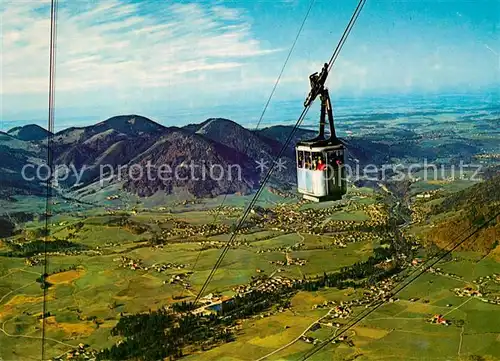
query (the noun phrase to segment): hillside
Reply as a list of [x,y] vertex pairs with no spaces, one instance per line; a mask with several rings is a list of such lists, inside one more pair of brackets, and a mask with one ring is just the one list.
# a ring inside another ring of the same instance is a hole
[[464,238],[482,226],[482,229],[472,236],[460,249],[465,250],[470,250],[482,252],[489,252],[499,244],[500,224],[500,216],[484,226],[485,222],[495,215],[500,209],[500,174],[488,180],[448,196],[439,203],[431,208],[430,215],[440,219],[434,227],[427,232],[427,239],[444,248],[449,244]]
[[[94,125],[68,128],[53,135],[54,164],[75,167],[66,180],[59,183],[63,188],[73,190],[87,187],[99,180],[102,167],[113,168],[115,175],[118,167],[129,167],[135,164],[146,166],[149,162],[155,167],[168,166],[172,170],[184,162],[205,163],[199,171],[208,172],[211,163],[226,169],[232,165],[240,167],[243,177],[237,181],[225,180],[196,180],[159,181],[147,179],[143,176],[132,179],[122,177],[113,179],[114,184],[140,196],[148,196],[158,192],[170,193],[180,191],[185,191],[199,197],[238,192],[244,193],[255,190],[256,186],[282,148],[292,130],[291,126],[273,126],[255,131],[250,130],[228,119],[220,118],[210,118],[199,124],[190,124],[183,127],[166,127],[142,116],[132,114],[112,117]],[[44,145],[38,141],[25,141],[4,133],[0,133],[0,150],[6,157],[0,158],[0,168],[5,169],[5,175],[2,180],[4,194],[30,194],[41,185],[20,179],[21,164],[43,162],[47,155]],[[370,164],[387,164],[391,159],[408,156],[415,157],[420,155],[416,141],[406,142],[402,140],[379,139],[375,136],[341,139],[346,146],[346,162],[351,165],[358,161],[361,167]],[[316,136],[316,131],[305,129],[297,129],[281,158],[284,169],[275,168],[268,185],[284,190],[292,190],[296,184],[295,144],[301,140]],[[21,136],[31,129],[34,134],[37,125],[11,129],[12,134]],[[263,160],[266,168],[262,170],[257,166]],[[448,199],[442,206],[447,202],[456,203],[454,199]],[[81,175],[80,183],[76,186],[76,180]],[[491,193],[487,190],[479,193]]]
[[[198,197],[211,197],[225,193],[248,193],[258,183],[258,175],[253,164],[253,160],[246,155],[224,145],[204,138],[198,135],[179,129],[161,137],[149,148],[135,157],[131,163],[140,165],[145,168],[147,164],[151,165],[152,180],[147,178],[147,174],[143,173],[141,177],[131,177],[124,184],[124,188],[140,196],[149,196],[159,191],[169,194],[176,190],[183,189]],[[160,172],[163,165],[168,165],[171,171],[170,175],[171,179],[167,179],[169,175],[162,176]],[[236,164],[241,170],[241,179],[238,175]],[[178,169],[178,177],[175,177],[175,169]]]
[[[263,136],[276,141],[280,143],[280,144],[284,144],[288,138],[293,128],[292,126],[278,125],[265,128],[255,131],[258,135]],[[313,131],[306,129],[299,128],[295,131],[294,135],[290,141],[288,147],[290,151],[294,152],[295,144],[302,140],[315,137],[317,135],[315,131]]]
[[50,132],[43,128],[39,126],[34,124],[29,125],[21,126],[10,129],[7,133],[12,136],[20,140],[27,141],[39,141],[47,138]]
[[[115,167],[128,164],[131,160],[156,142],[159,136],[148,134],[143,134],[132,137],[129,137],[122,133],[112,130],[97,134],[82,142],[77,142],[57,153],[55,160],[56,164],[73,165],[80,170],[84,169],[82,180],[83,184],[96,180],[100,173],[102,167]],[[75,178],[70,176],[67,180],[66,184],[74,184]]]
[[74,145],[85,141],[99,134],[107,134],[108,132],[112,132],[116,134],[122,134],[129,137],[145,134],[156,134],[165,131],[167,128],[145,117],[137,115],[120,115],[118,116],[112,117],[93,125],[85,127],[73,127],[65,129],[55,134],[53,140],[55,145],[59,147]]
[[[125,174],[112,180],[114,184],[140,196],[149,196],[157,192],[171,193],[185,191],[197,197],[210,197],[226,193],[248,193],[255,189],[260,179],[279,153],[292,128],[288,126],[275,126],[256,131],[251,131],[228,119],[220,118],[210,118],[199,124],[190,124],[181,128],[163,126],[145,117],[133,114],[115,116],[91,126],[68,128],[53,135],[54,164],[73,168],[66,179],[59,182],[60,186],[69,190],[85,188],[99,180],[101,167],[112,168],[116,176],[118,167],[126,168],[136,164],[146,167],[149,163],[156,169],[166,165],[173,170],[181,164],[192,162],[200,166],[193,177],[209,173],[212,163],[227,170],[232,166],[237,166],[241,171],[241,178],[234,181],[230,178],[197,180],[160,181],[156,179],[147,179],[145,175],[131,179]],[[6,169],[8,174],[3,177],[4,194],[31,194],[42,185],[20,179],[21,164],[32,162],[40,164],[46,156],[43,146],[35,141],[24,141],[3,132],[0,144],[4,153],[10,155],[14,149],[20,149],[16,154],[0,159],[0,167]],[[296,180],[295,145],[298,141],[316,136],[314,130],[298,129],[281,158],[285,169],[275,168],[268,184],[273,187],[285,190],[293,189]],[[368,140],[346,140],[348,161],[358,160],[363,163],[385,159],[388,146],[371,144]],[[11,129],[12,134],[26,135],[28,130],[36,130],[37,125]],[[263,173],[257,166],[260,161],[267,162]]]
[[[279,153],[283,145],[280,139],[276,139],[269,137],[262,133],[251,131],[230,120],[221,118],[210,118],[198,125],[191,124],[183,128],[198,135],[216,142],[236,151],[234,156],[239,157],[241,154],[253,160],[251,167],[255,169],[257,162],[264,161],[270,165],[275,159]],[[276,185],[281,185],[294,183],[296,175],[295,162],[295,154],[293,148],[289,149],[280,156],[286,167],[286,171],[278,171],[276,167],[270,179],[270,183]]]
[[468,209],[468,210],[479,209],[484,206],[500,202],[500,174],[498,174],[483,182],[448,196],[440,204],[433,206],[433,213],[435,214]]
[[[29,163],[34,164],[42,164],[45,160],[47,155],[45,146],[21,140],[3,132],[0,132],[0,169],[1,173],[0,182],[0,199],[10,199],[13,195],[40,194],[44,194],[44,185],[40,182],[25,180],[22,175],[22,169],[24,165]],[[32,170],[28,170],[25,175],[30,178],[34,175]]]
[[[156,179],[148,179],[146,173],[141,177],[130,177],[126,174],[113,178],[111,182],[139,196],[149,196],[157,192],[173,193],[185,191],[197,197],[210,197],[225,193],[249,193],[258,183],[260,176],[255,163],[263,158],[269,161],[277,154],[281,146],[278,142],[256,134],[227,119],[210,119],[192,128],[167,128],[147,118],[136,115],[123,115],[113,117],[91,126],[69,128],[56,133],[53,138],[54,165],[73,167],[76,171],[71,171],[65,180],[59,182],[60,186],[67,189],[80,189],[89,186],[99,180],[101,167],[112,168],[116,176],[118,167],[123,168],[122,173],[136,163],[146,169],[149,163],[153,168],[153,172],[161,167],[167,166],[173,171],[178,167],[194,163],[196,168],[193,175],[194,179],[185,179],[186,173],[179,174],[179,179],[163,181]],[[41,163],[46,153],[42,145],[20,140],[2,132],[0,142],[2,153],[10,155],[15,148],[19,150],[10,157],[4,157],[0,162],[0,166],[8,172],[2,179],[3,192],[8,195],[33,193],[33,188],[40,186],[36,181],[28,182],[20,180],[21,166],[27,163]],[[294,182],[294,168],[289,172],[276,175],[271,179],[271,183]],[[218,169],[224,169],[223,177],[219,180]],[[237,173],[231,178],[228,173],[230,169]],[[213,167],[215,175],[210,176],[210,171]]]
[[195,133],[246,154],[252,158],[258,159],[263,156],[266,157],[276,155],[281,148],[281,144],[277,141],[255,133],[230,120],[221,118],[211,118],[200,124]]

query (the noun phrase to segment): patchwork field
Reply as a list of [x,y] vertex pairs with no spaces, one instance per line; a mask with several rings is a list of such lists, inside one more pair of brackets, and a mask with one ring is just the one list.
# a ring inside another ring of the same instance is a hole
[[[79,247],[49,253],[46,271],[39,251],[13,246],[34,243],[45,224],[43,220],[27,221],[22,231],[0,243],[0,358],[7,360],[37,359],[41,353],[42,316],[45,311],[45,349],[47,358],[63,358],[81,343],[98,350],[113,346],[123,338],[111,335],[111,331],[121,317],[157,309],[176,302],[193,300],[209,275],[224,246],[231,239],[230,228],[242,213],[241,203],[234,201],[218,214],[210,204],[174,204],[148,209],[116,210],[94,209],[77,213],[59,213],[50,219],[50,241],[70,240]],[[319,351],[309,360],[475,360],[473,355],[481,355],[484,360],[500,359],[499,323],[495,321],[499,306],[487,303],[479,297],[458,297],[454,288],[475,287],[477,278],[500,274],[497,251],[485,257],[474,253],[456,253],[454,258],[438,265],[443,273],[454,275],[427,273],[401,292],[395,302],[385,304],[344,333],[346,340],[328,344],[320,350],[322,343],[343,330],[344,325],[367,308],[353,304],[348,318],[332,318],[336,307],[343,302],[347,304],[363,297],[365,289],[327,287],[316,291],[298,291],[290,301],[290,307],[281,311],[265,312],[240,321],[236,330],[236,340],[211,349],[186,356],[185,360],[235,360],[298,360],[316,347]],[[275,216],[285,226],[277,226],[274,217],[263,221],[257,213],[244,232],[236,236],[232,246],[203,294],[213,293],[233,297],[236,287],[249,284],[256,278],[282,278],[300,280],[336,273],[356,263],[363,262],[393,236],[377,230],[386,215],[379,196],[366,189],[357,189],[344,204],[297,204],[291,201],[282,202],[272,193],[262,205],[276,211]],[[451,321],[449,326],[427,322],[436,313]],[[494,295],[500,293],[500,286],[494,282],[486,282],[483,289]],[[47,271],[45,303],[43,285],[39,278]],[[315,234],[316,227],[326,227],[322,234]]]
[[[451,267],[461,271],[456,274],[464,280],[454,280],[440,275],[426,274],[398,294],[399,300],[383,305],[344,334],[354,343],[350,346],[344,343],[328,344],[308,360],[455,360],[500,360],[500,325],[495,318],[499,313],[499,306],[484,302],[481,298],[471,297],[457,297],[452,289],[473,284],[470,280],[475,261],[467,258],[460,264],[450,263],[442,265],[442,268]],[[258,320],[246,322],[236,342],[228,344],[198,355],[189,356],[187,360],[299,360],[312,350],[320,345],[313,346],[298,338],[305,329],[327,313],[329,309],[313,310],[313,306],[330,300],[343,301],[356,298],[356,293],[351,290],[341,291],[332,289],[313,293],[298,293],[292,301],[293,307],[290,311]],[[328,339],[340,331],[348,320],[339,320],[330,325],[325,321],[318,330],[306,332],[304,335],[323,341]],[[478,277],[500,272],[500,265],[488,257],[479,263],[483,270],[473,277]],[[447,326],[427,322],[434,314],[441,314],[453,323]],[[365,311],[364,307],[356,309],[352,318]],[[456,254],[460,257],[469,257],[472,255]],[[336,322],[340,323],[341,327],[335,327]]]

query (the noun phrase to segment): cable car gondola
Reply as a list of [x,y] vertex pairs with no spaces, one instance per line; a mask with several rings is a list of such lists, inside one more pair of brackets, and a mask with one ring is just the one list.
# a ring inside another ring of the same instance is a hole
[[[324,64],[321,74],[315,73],[310,76],[311,90],[304,104],[307,108],[319,94],[321,102],[320,127],[318,136],[312,139],[301,141],[296,144],[297,178],[298,192],[302,194],[304,199],[306,199],[317,202],[341,200],[343,195],[347,193],[347,183],[345,175],[344,160],[344,155],[345,149],[343,144],[336,136],[333,117],[333,113],[328,90],[324,85],[326,79],[328,75],[328,64]],[[330,133],[328,137],[325,136],[326,115],[328,118],[330,129]]]

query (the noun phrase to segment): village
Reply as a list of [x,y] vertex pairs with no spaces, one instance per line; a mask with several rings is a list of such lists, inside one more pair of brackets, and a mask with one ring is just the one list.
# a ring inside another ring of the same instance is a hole
[[112,259],[116,262],[119,262],[120,266],[125,268],[129,268],[133,270],[137,270],[142,269],[146,271],[150,270],[154,270],[160,273],[165,271],[169,269],[175,269],[179,270],[184,269],[187,265],[184,264],[172,263],[152,264],[151,266],[143,266],[142,260],[138,259],[134,259],[124,256],[120,256],[122,257]]
[[62,355],[54,358],[53,361],[72,360],[95,360],[97,356],[97,352],[89,348],[89,345],[83,343],[79,343],[79,345]]
[[[335,231],[336,232],[348,231],[371,228],[376,228],[387,224],[389,217],[389,213],[387,207],[383,204],[364,204],[352,203],[348,205],[338,205],[328,208],[299,210],[300,205],[279,205],[272,209],[260,210],[255,211],[255,216],[256,225],[263,228],[270,228],[284,231],[287,230],[292,230],[309,234],[322,234]],[[346,212],[361,211],[365,212],[368,218],[367,220],[356,221],[352,220],[333,220],[328,218],[341,210]]]

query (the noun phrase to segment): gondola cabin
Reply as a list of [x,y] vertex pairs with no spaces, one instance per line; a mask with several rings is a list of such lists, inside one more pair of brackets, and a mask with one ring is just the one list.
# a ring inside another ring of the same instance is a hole
[[297,171],[297,178],[298,192],[302,194],[305,199],[317,202],[341,200],[343,195],[346,194],[347,188],[344,164],[344,147],[342,143],[333,144],[332,142],[308,142],[299,142],[296,147]]

